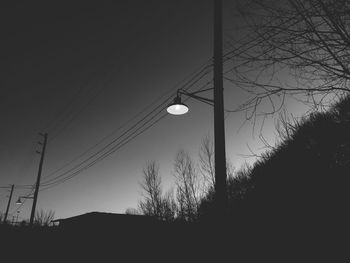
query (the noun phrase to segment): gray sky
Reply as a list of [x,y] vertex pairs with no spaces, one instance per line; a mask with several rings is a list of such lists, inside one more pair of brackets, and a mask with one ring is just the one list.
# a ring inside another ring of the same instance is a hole
[[[0,116],[1,123],[0,136],[0,186],[34,184],[39,163],[39,155],[35,153],[40,131],[49,133],[49,142],[44,164],[42,181],[44,185],[52,178],[68,176],[74,172],[74,167],[115,139],[145,115],[140,115],[128,123],[134,116],[144,109],[146,115],[160,102],[167,98],[180,87],[204,65],[209,65],[213,47],[212,18],[212,1],[162,1],[105,2],[98,1],[81,5],[70,3],[66,5],[61,2],[23,3],[13,3],[1,10],[1,79]],[[181,117],[167,116],[143,133],[103,160],[72,178],[39,193],[37,209],[54,210],[57,218],[72,216],[85,212],[98,211],[122,213],[129,207],[135,207],[141,197],[139,183],[142,179],[142,170],[148,161],[155,160],[159,163],[165,188],[171,187],[173,161],[178,150],[185,149],[196,157],[202,140],[207,135],[213,135],[213,110],[210,106],[189,99],[190,113]],[[259,152],[262,145],[251,125],[244,125],[244,113],[232,113],[226,117],[226,138],[227,156],[237,169],[247,160],[242,155],[250,153],[248,146]],[[234,33],[235,23],[243,22],[233,16],[234,11],[232,1],[224,1],[224,22],[225,35]],[[235,108],[243,101],[243,95],[231,85],[225,82],[225,108]],[[265,121],[262,132],[273,143],[273,119]],[[210,68],[208,74],[193,84],[192,90],[199,89],[212,79]],[[32,201],[28,200],[20,209],[20,217],[28,219]],[[8,193],[6,189],[0,189],[0,211],[5,211]],[[16,189],[10,211],[14,211],[16,207],[14,203],[19,196],[29,194],[28,190]],[[235,31],[238,38],[242,32]]]

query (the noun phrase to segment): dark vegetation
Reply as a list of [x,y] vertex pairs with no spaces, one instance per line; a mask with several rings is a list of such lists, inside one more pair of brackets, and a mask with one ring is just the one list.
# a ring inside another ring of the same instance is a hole
[[[26,245],[29,254],[34,252],[28,249],[38,245],[43,252],[56,252],[58,248],[75,256],[82,257],[128,256],[130,260],[157,256],[154,260],[159,261],[170,254],[180,259],[185,255],[203,260],[211,256],[228,256],[228,250],[234,248],[236,258],[257,259],[266,256],[291,258],[305,255],[312,258],[325,252],[338,256],[345,243],[347,224],[347,214],[349,195],[348,188],[350,165],[350,96],[335,104],[328,112],[317,112],[299,121],[287,122],[279,129],[281,139],[279,144],[264,153],[253,166],[246,166],[228,178],[229,210],[226,220],[220,222],[213,220],[212,209],[213,194],[211,184],[206,189],[207,193],[197,195],[198,199],[194,202],[190,194],[187,201],[183,202],[181,191],[176,200],[169,194],[162,195],[159,177],[152,177],[149,182],[155,192],[148,192],[148,197],[141,201],[140,209],[129,209],[130,216],[140,217],[139,213],[149,211],[148,217],[156,219],[150,224],[138,224],[126,223],[114,226],[111,222],[72,228],[41,226],[37,225],[33,228],[22,226],[13,227],[1,224],[2,241],[15,247],[18,242]],[[145,171],[145,175],[157,175],[155,163],[151,163]],[[198,201],[198,208],[188,211],[187,206],[191,207]],[[183,156],[178,157],[183,165]],[[187,187],[179,183],[179,187]]]
[[[186,217],[174,210],[172,221],[180,220],[191,222],[215,231],[223,225],[228,238],[232,238],[233,245],[237,240],[255,249],[260,248],[268,249],[267,244],[272,245],[276,250],[296,254],[314,251],[317,255],[319,249],[329,251],[333,248],[341,249],[344,245],[340,240],[347,238],[344,231],[347,227],[347,209],[350,198],[348,189],[350,170],[350,97],[344,97],[327,111],[314,113],[309,116],[298,121],[288,122],[284,120],[279,128],[280,142],[275,146],[265,152],[252,167],[246,166],[228,178],[229,211],[225,222],[212,221],[213,201],[213,194],[212,187],[207,188],[207,193],[200,195],[198,209],[192,218]],[[185,206],[187,204],[177,201],[174,207]]]

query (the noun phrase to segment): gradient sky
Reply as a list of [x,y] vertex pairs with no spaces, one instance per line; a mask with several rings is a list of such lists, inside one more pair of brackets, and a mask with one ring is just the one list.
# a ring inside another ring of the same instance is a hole
[[[71,161],[109,134],[114,133],[103,142],[108,143],[123,132],[118,128],[161,95],[169,91],[175,92],[177,86],[211,58],[213,53],[212,0],[184,1],[159,0],[155,1],[98,1],[80,4],[45,1],[38,3],[16,1],[1,9],[0,20],[2,36],[1,45],[0,141],[0,186],[35,184],[40,156],[34,152],[40,148],[37,144],[40,130],[50,134],[44,163],[42,179]],[[179,149],[186,149],[196,158],[202,139],[207,135],[213,136],[213,110],[211,106],[189,99],[190,111],[186,116],[168,116],[110,156],[70,180],[39,193],[37,209],[54,210],[58,219],[93,211],[124,213],[126,208],[136,207],[141,195],[139,183],[142,179],[142,170],[149,161],[156,160],[159,164],[165,190],[171,186],[173,181],[171,173],[174,159]],[[248,146],[255,151],[260,152],[262,144],[258,137],[259,132],[251,124],[244,125],[245,113],[227,114],[226,123],[226,137],[227,157],[237,169],[245,162],[254,161],[241,155],[250,154]],[[239,37],[241,33],[235,29],[242,21],[234,16],[234,1],[224,1],[224,33]],[[244,98],[234,86],[225,83],[225,108],[237,108]],[[273,120],[269,118],[261,130],[270,142],[274,143]],[[29,218],[32,201],[28,199],[20,210],[20,218]],[[0,211],[5,212],[8,193],[7,189],[0,189]],[[15,189],[10,212],[16,209],[15,201],[19,196],[29,194],[28,190]],[[58,175],[90,155],[86,155],[59,171]],[[197,83],[197,89],[212,77],[209,73],[207,78]],[[105,144],[100,144],[89,153],[95,152]]]

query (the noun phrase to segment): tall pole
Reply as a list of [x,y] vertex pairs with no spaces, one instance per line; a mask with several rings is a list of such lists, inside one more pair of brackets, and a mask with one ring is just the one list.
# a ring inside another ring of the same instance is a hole
[[14,184],[12,184],[9,198],[7,207],[4,218],[3,223],[6,223],[8,215],[9,210],[12,197],[14,188]]
[[33,225],[35,213],[36,206],[39,189],[43,163],[46,147],[47,142],[47,138],[48,134],[46,133],[42,136],[44,136],[44,140],[42,149],[41,153],[41,157],[39,165],[38,175],[37,177],[36,186],[34,194],[32,207],[30,221],[30,225]]
[[17,214],[15,223],[17,224],[18,222],[19,212],[21,211],[17,211]]
[[222,14],[222,0],[214,0],[214,137],[215,159],[215,205],[218,210],[217,212],[223,216],[227,204],[226,175],[226,165],[225,142],[225,128],[224,109],[223,86],[223,68],[222,47],[223,43]]

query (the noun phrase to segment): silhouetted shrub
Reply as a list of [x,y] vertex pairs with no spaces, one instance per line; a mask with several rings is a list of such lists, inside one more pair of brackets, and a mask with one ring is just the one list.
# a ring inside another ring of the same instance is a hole
[[[348,191],[350,171],[350,97],[344,97],[327,112],[317,112],[302,120],[284,127],[288,134],[275,148],[264,153],[262,157],[250,168],[228,181],[228,193],[231,218],[243,218],[241,222],[246,222],[246,226],[262,230],[273,231],[281,235],[285,234],[294,235],[310,232],[310,236],[316,233],[334,233],[345,224],[345,214],[350,200]],[[212,202],[214,192],[210,192],[202,201],[201,210],[204,214]]]

